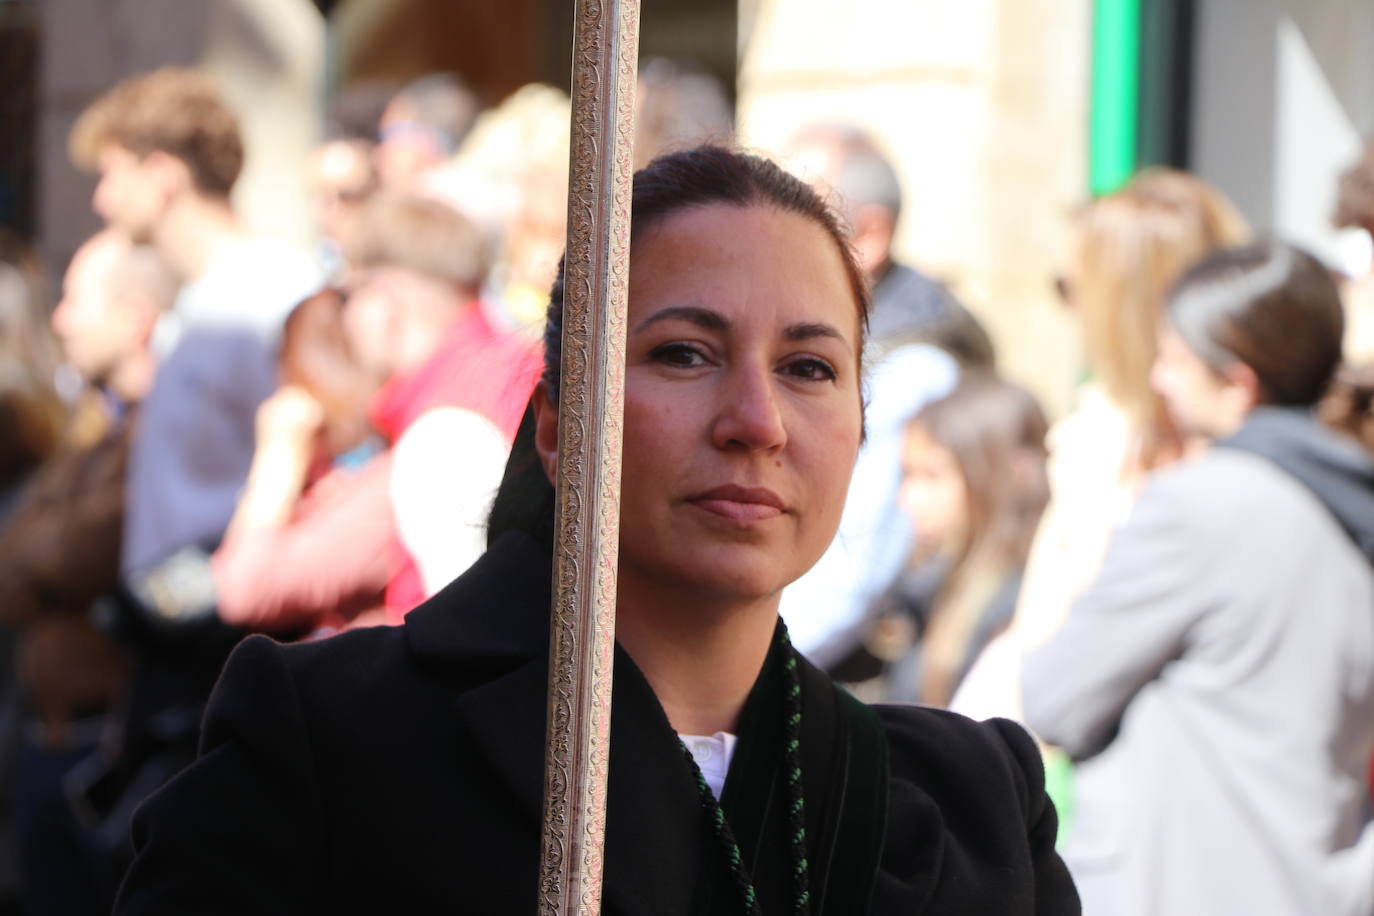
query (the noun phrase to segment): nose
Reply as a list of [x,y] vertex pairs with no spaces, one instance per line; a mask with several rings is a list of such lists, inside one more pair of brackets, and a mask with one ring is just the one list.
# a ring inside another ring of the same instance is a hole
[[109,199],[112,193],[112,180],[108,174],[102,174],[98,180],[92,195],[91,205],[94,212],[108,222],[110,218],[110,210]]
[[913,475],[905,471],[898,490],[898,504],[901,510],[906,514],[909,519],[914,520],[919,516],[919,498],[918,485]]
[[63,296],[56,305],[50,317],[51,326],[58,337],[62,338],[66,336],[65,330],[67,326],[71,308],[69,297]]
[[1151,366],[1148,376],[1148,383],[1151,389],[1158,395],[1162,397],[1166,396],[1168,387],[1168,369],[1162,364],[1162,360],[1157,358]]
[[712,441],[716,448],[754,450],[772,452],[781,449],[787,442],[787,432],[775,380],[771,371],[765,367],[740,367],[731,372],[728,382],[720,388],[717,415],[712,430]]

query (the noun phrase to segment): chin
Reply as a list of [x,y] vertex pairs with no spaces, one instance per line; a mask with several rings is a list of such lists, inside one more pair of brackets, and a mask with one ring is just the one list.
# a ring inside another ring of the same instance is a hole
[[683,558],[661,573],[665,581],[674,582],[673,589],[695,592],[705,599],[724,603],[757,602],[777,597],[785,586],[801,576],[804,570],[795,568],[791,562],[780,562],[775,551],[753,550],[739,544],[733,544],[720,551],[702,551],[696,556]]

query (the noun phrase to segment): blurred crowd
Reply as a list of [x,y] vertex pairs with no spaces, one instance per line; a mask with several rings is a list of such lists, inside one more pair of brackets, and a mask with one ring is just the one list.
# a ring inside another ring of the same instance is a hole
[[[94,103],[71,131],[71,157],[99,177],[92,205],[106,225],[74,255],[54,296],[25,241],[0,234],[0,641],[0,890],[12,912],[106,913],[129,856],[132,809],[194,757],[201,712],[227,653],[246,633],[315,640],[352,627],[392,624],[455,578],[486,548],[488,511],[542,364],[537,332],[564,242],[569,106],[561,91],[532,84],[490,108],[451,73],[344,93],[309,167],[319,235],[310,251],[248,232],[230,200],[245,154],[237,120],[211,81],[190,70],[161,70],[122,82]],[[1082,328],[1087,370],[1072,411],[1052,424],[1031,392],[1000,374],[990,334],[948,288],[892,254],[904,196],[888,151],[852,125],[803,125],[777,158],[820,188],[845,219],[873,296],[866,361],[866,434],[837,538],[822,560],[784,594],[782,610],[797,646],[867,701],[911,702],[1024,721],[1043,739],[1067,857],[1088,902],[1136,894],[1142,902],[1100,912],[1185,912],[1207,850],[1170,839],[1166,882],[1148,867],[1095,873],[1094,851],[1111,847],[1121,805],[1151,808],[1138,830],[1172,838],[1198,815],[1227,843],[1285,845],[1301,833],[1299,869],[1324,870],[1319,852],[1374,845],[1368,822],[1374,711],[1374,272],[1338,277],[1303,252],[1253,234],[1220,191],[1180,171],[1151,168],[1066,221],[1067,257],[1053,283]],[[716,81],[689,66],[655,59],[641,65],[636,159],[733,134],[730,101]],[[1374,144],[1341,181],[1336,224],[1374,235]],[[1239,863],[1233,876],[1265,895],[1301,895],[1302,879],[1248,879]],[[1285,791],[1278,828],[1256,798]],[[1188,784],[1194,756],[1224,785]]]

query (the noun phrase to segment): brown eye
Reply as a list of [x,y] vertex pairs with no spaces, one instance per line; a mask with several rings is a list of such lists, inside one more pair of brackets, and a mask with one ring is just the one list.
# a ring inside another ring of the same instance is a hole
[[705,355],[697,348],[685,343],[673,342],[657,346],[649,353],[652,359],[664,365],[677,368],[694,368],[705,365],[707,361]]
[[807,381],[835,381],[838,377],[836,370],[827,361],[814,357],[802,357],[788,362],[783,368],[783,372],[792,377]]

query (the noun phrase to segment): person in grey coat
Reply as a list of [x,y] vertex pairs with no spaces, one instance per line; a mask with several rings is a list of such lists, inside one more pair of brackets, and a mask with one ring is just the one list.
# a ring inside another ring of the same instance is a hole
[[1341,358],[1342,316],[1337,290],[1323,265],[1298,249],[1271,243],[1218,253],[1187,272],[1173,292],[1152,380],[1183,429],[1215,443],[1205,454],[1152,475],[1132,515],[1114,537],[1098,579],[1074,606],[1061,630],[1027,658],[1023,673],[1025,716],[1033,731],[1077,760],[1077,822],[1062,851],[1080,889],[1085,913],[1118,916],[1219,913],[1367,916],[1374,912],[1374,840],[1368,779],[1374,729],[1374,466],[1363,449],[1318,425],[1312,412]]

